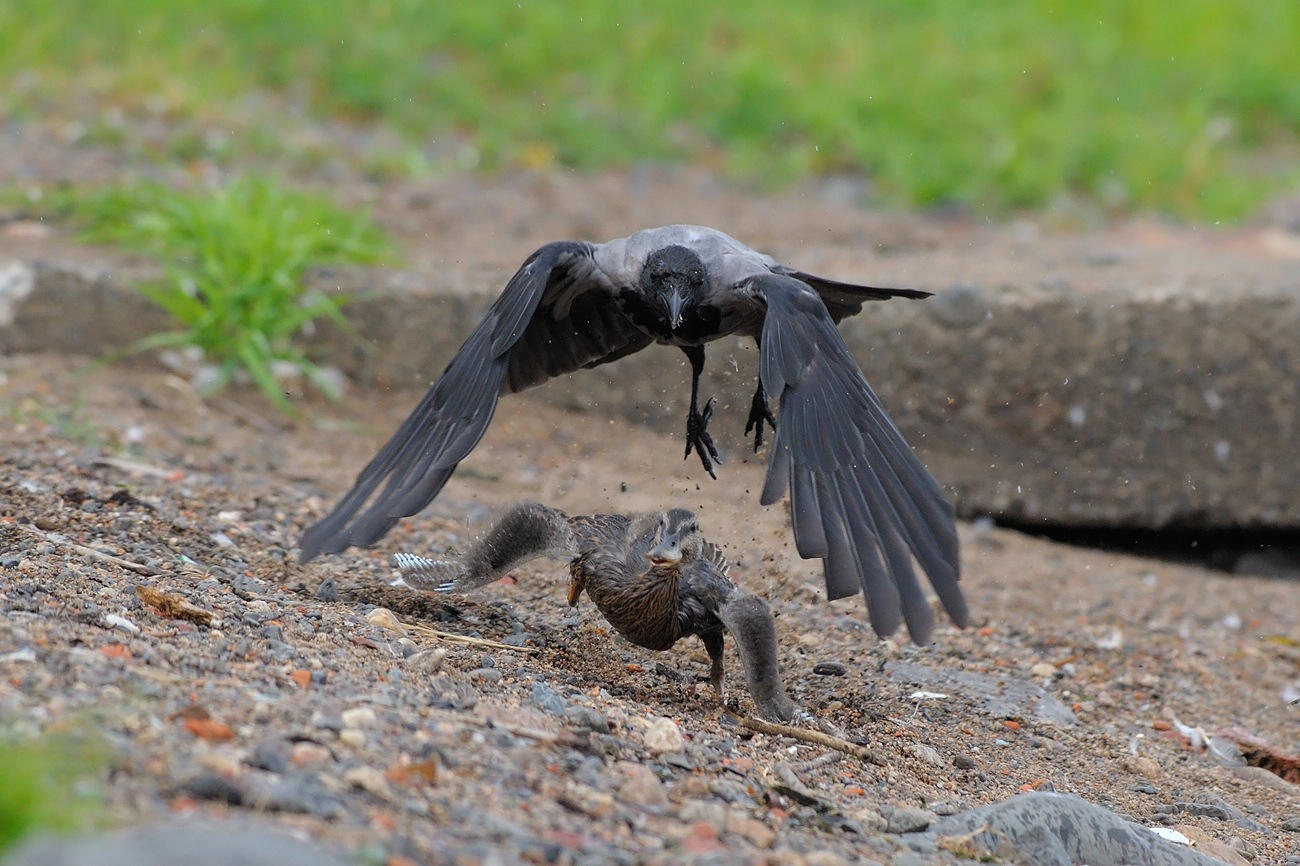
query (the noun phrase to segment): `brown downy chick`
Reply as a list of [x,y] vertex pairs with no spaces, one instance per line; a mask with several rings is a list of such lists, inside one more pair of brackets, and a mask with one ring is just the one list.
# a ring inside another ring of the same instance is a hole
[[727,577],[728,564],[717,547],[703,539],[695,515],[686,509],[635,515],[609,514],[571,517],[545,505],[531,503],[510,508],[458,561],[435,561],[400,553],[394,558],[405,584],[417,589],[445,592],[469,590],[493,582],[515,567],[539,556],[561,554],[571,557],[568,601],[575,606],[584,591],[615,630],[630,642],[651,650],[666,650],[687,635],[699,635],[712,661],[710,679],[720,702],[724,691],[723,645],[725,632],[731,634],[740,654],[747,684],[760,716],[782,722],[792,719],[796,708],[786,694],[780,678],[774,621],[765,601],[736,587]]

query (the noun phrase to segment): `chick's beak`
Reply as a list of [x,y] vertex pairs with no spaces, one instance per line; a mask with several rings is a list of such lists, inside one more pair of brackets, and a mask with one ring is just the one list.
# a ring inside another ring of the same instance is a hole
[[675,564],[681,560],[681,552],[679,544],[679,539],[674,536],[665,538],[647,552],[647,558],[652,564],[661,566]]

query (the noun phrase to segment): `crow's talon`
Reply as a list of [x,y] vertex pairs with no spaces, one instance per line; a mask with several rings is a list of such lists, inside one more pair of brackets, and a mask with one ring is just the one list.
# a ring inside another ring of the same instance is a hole
[[775,431],[776,427],[776,420],[769,406],[764,389],[760,385],[754,395],[750,412],[744,432],[747,436],[752,430],[754,434],[754,450],[756,454],[762,445],[764,431],[763,426],[765,422]]
[[694,448],[705,470],[713,479],[717,478],[714,468],[715,463],[721,465],[723,461],[718,452],[711,436],[707,431],[707,425],[712,416],[716,398],[711,397],[700,412],[692,412],[688,415],[685,454],[684,458],[689,456]]

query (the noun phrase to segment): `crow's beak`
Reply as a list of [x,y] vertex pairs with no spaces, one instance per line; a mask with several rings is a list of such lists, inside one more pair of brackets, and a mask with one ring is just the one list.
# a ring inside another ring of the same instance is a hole
[[670,326],[674,330],[681,325],[682,319],[682,313],[685,306],[686,300],[678,288],[674,285],[667,300],[668,313]]

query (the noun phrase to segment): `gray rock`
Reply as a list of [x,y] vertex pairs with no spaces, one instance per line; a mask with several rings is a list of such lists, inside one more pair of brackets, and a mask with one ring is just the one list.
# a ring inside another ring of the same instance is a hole
[[1181,845],[1162,839],[1146,828],[1072,795],[1033,792],[942,819],[928,830],[929,837],[974,835],[969,843],[993,852],[1002,859],[1035,863],[1041,866],[1071,866],[1076,863],[1087,863],[1093,866],[1122,866],[1139,862],[1148,866],[1222,866],[1221,862]]
[[598,733],[609,734],[610,728],[607,719],[597,711],[591,708],[579,705],[568,706],[564,713],[566,722],[576,728],[588,730]]
[[887,832],[899,834],[912,833],[923,831],[934,823],[937,817],[934,813],[928,810],[912,807],[900,807],[890,811],[885,815]]
[[547,684],[539,679],[532,683],[531,698],[533,704],[546,712],[556,716],[563,717],[565,713],[567,703],[563,697]]
[[22,845],[3,860],[4,866],[171,866],[180,862],[192,866],[229,866],[236,863],[246,866],[345,866],[346,862],[286,835],[239,820],[205,826],[195,825],[143,827],[104,835],[68,838],[36,838]]
[[255,742],[249,762],[252,766],[274,773],[281,774],[287,770],[292,751],[292,743],[281,737],[266,737]]
[[1007,676],[994,677],[965,671],[937,669],[904,662],[888,662],[885,667],[886,673],[893,679],[942,691],[964,692],[981,698],[984,711],[993,717],[1006,718],[1032,717],[1062,725],[1073,725],[1077,721],[1072,711],[1056,698],[1034,683]]

